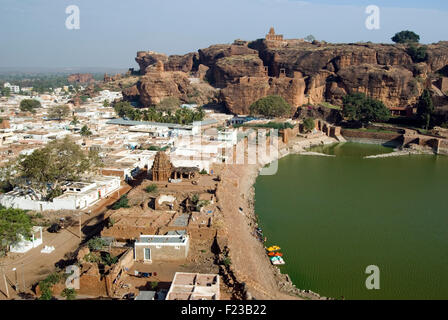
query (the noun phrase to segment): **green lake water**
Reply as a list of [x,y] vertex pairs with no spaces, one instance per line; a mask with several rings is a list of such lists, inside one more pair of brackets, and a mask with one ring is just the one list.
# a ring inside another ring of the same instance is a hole
[[[256,194],[255,210],[259,217],[259,223],[268,239],[267,245],[280,245],[287,265],[281,267],[282,273],[288,273],[298,288],[311,290],[327,297],[351,299],[448,299],[448,157],[425,155],[370,159],[363,159],[364,156],[389,152],[393,149],[377,145],[345,143],[315,148],[311,150],[337,156],[333,157],[291,155],[279,160],[278,174],[271,176],[259,176],[255,184]],[[380,270],[380,290],[368,290],[364,284],[368,276],[365,272],[368,265],[377,265]]]

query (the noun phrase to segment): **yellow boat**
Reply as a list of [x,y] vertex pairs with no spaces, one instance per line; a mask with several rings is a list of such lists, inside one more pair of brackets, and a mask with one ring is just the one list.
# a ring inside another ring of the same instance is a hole
[[268,248],[267,247],[267,251],[271,252],[280,250],[281,248],[278,246],[272,246]]

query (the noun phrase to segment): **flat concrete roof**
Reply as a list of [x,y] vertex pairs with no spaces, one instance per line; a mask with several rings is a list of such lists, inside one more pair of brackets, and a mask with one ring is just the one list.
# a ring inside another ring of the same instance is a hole
[[135,300],[155,300],[155,296],[156,292],[154,291],[140,291],[138,296],[135,297]]
[[181,235],[167,235],[163,236],[159,235],[141,235],[138,242],[136,243],[142,244],[146,244],[144,243],[151,244],[184,244],[188,238],[188,237]]

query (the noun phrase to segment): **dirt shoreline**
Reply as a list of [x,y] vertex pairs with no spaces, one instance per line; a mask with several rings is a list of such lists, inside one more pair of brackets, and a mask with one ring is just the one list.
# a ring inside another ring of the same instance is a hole
[[[271,159],[265,163],[254,165],[226,165],[223,170],[223,181],[221,185],[223,191],[220,198],[222,202],[222,209],[224,213],[229,250],[232,263],[231,269],[236,279],[246,287],[246,298],[269,299],[302,299],[325,300],[333,298],[323,297],[309,290],[302,290],[296,287],[287,274],[282,274],[279,268],[271,264],[265,250],[264,243],[257,239],[255,231],[258,226],[257,222],[258,218],[254,208],[255,200],[255,182],[263,167],[277,159]],[[323,136],[318,136],[308,139],[293,139],[286,145],[279,146],[279,159],[291,154],[319,155],[306,151],[308,147],[343,142],[336,139]],[[416,154],[427,153],[420,150],[404,150],[394,152],[392,156],[398,156],[404,154]],[[374,143],[370,141],[355,141],[361,143]],[[228,188],[239,192],[228,192]],[[379,140],[374,144],[382,144]]]
[[[263,167],[277,159],[270,159],[264,163],[253,165],[226,165],[222,172],[222,181],[217,193],[225,221],[225,230],[229,255],[232,263],[230,268],[237,281],[245,288],[244,299],[251,299],[285,300],[294,299],[328,299],[308,290],[302,290],[296,287],[287,274],[282,274],[280,268],[272,265],[266,253],[264,243],[260,241],[255,231],[258,226],[257,222],[258,218],[254,210],[255,198],[255,192],[254,185]],[[288,155],[303,152],[309,147],[315,145],[334,143],[338,140],[324,136],[320,136],[312,139],[294,139],[287,145],[280,145],[278,159]]]

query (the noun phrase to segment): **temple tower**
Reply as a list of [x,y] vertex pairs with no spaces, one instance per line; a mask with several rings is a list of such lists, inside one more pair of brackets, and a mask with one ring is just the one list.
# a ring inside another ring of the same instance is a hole
[[268,34],[267,34],[265,38],[266,40],[277,41],[283,41],[283,35],[277,35],[273,27],[271,27]]
[[152,170],[152,180],[155,181],[168,181],[170,178],[172,173],[173,167],[173,166],[168,156],[165,152],[161,151],[159,151],[156,155],[153,163]]

